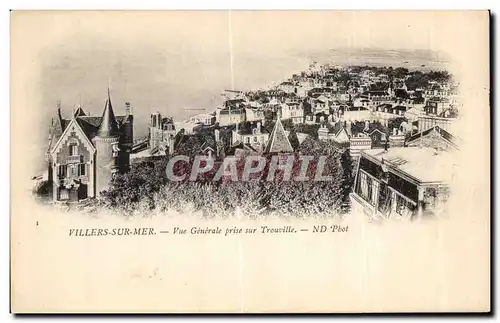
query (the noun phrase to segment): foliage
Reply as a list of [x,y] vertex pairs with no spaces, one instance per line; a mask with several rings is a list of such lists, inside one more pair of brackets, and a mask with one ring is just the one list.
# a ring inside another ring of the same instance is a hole
[[320,127],[320,125],[318,124],[296,124],[295,126],[294,124],[294,129],[295,133],[303,133],[307,134],[311,137],[314,138],[318,138],[318,130]]
[[[322,214],[338,214],[347,210],[348,195],[352,186],[352,161],[346,148],[329,141],[325,142],[309,138],[302,143],[294,157],[293,172],[292,179],[299,175],[300,167],[299,155],[311,155],[316,157],[310,163],[307,175],[310,179],[305,181],[283,181],[282,173],[278,172],[274,180],[270,181],[266,180],[269,169],[267,165],[260,175],[260,180],[248,181],[231,181],[224,178],[220,181],[211,181],[214,171],[206,178],[201,178],[196,181],[187,181],[176,182],[168,180],[165,170],[168,162],[167,157],[142,160],[135,164],[129,173],[115,176],[110,189],[103,192],[101,196],[87,205],[88,210],[100,206],[118,209],[122,212],[131,213],[141,208],[149,210],[155,209],[161,211],[170,210],[183,211],[188,206],[204,212],[206,216],[233,214],[237,208],[244,214],[250,216],[270,213],[287,215]],[[327,156],[323,175],[332,177],[332,181],[313,181],[319,156]],[[239,162],[237,166],[240,175],[243,168],[243,162]],[[265,158],[269,161],[273,157],[269,155]]]
[[370,90],[373,91],[386,91],[388,89],[389,85],[387,82],[377,82],[371,85],[370,86]]
[[45,180],[37,183],[33,189],[33,193],[37,199],[38,199],[42,201],[50,200],[51,198],[52,190],[52,186],[50,182]]
[[442,83],[449,82],[451,79],[451,75],[446,71],[431,71],[426,73],[420,71],[416,71],[411,73],[409,77],[406,81],[406,83],[408,90],[414,90],[418,88],[424,89],[428,86],[431,81]]

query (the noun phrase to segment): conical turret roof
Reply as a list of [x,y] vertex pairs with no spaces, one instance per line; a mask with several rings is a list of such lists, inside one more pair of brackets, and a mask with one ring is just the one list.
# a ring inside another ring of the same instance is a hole
[[115,115],[112,106],[110,96],[109,87],[108,89],[108,97],[106,101],[105,107],[103,112],[102,121],[97,134],[100,137],[114,137],[119,135],[118,123],[117,123]]

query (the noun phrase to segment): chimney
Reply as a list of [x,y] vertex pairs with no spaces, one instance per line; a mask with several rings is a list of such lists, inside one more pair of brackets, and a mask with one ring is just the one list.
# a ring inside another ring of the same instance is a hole
[[365,122],[365,126],[363,131],[367,132],[368,130],[369,132],[369,127],[370,123],[367,119]]
[[215,129],[214,132],[215,137],[215,141],[218,142],[220,141],[220,133],[219,129]]
[[57,108],[57,113],[58,117],[61,117],[61,102],[59,99],[56,104]]
[[261,133],[261,124],[259,121],[257,124],[257,131],[256,129],[258,135],[259,134]]
[[125,112],[127,118],[130,114],[131,116],[131,107],[130,102],[126,101],[128,102],[125,102]]
[[395,128],[393,128],[393,136],[396,136],[397,134],[397,129]]
[[159,129],[163,130],[163,121],[162,117],[160,113],[157,113],[157,117],[156,115],[157,121],[157,125],[158,129]]

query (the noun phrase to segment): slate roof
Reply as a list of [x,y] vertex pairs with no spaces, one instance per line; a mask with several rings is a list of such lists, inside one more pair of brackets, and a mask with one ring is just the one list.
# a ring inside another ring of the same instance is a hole
[[109,88],[108,91],[108,95],[102,117],[101,123],[98,130],[98,137],[112,137],[119,136],[119,129],[117,121],[113,110],[111,101],[110,97]]
[[271,134],[267,145],[265,149],[265,153],[280,153],[293,152],[293,148],[285,132],[282,124],[280,118],[278,118],[273,130]]
[[73,116],[77,117],[80,116],[86,116],[86,115],[84,111],[80,105],[74,113]]
[[458,148],[459,144],[459,139],[454,136],[447,131],[437,125],[433,127],[418,133],[410,137],[407,142],[409,143],[415,140],[417,140],[430,134],[434,132],[438,134],[444,139],[451,143],[454,146]]
[[243,135],[248,135],[253,134],[253,129],[256,128],[258,123],[260,122],[261,124],[261,133],[265,134],[270,132],[263,126],[262,127],[262,122],[258,121],[250,121],[252,122],[247,121],[245,122],[243,122],[238,125],[238,134]]
[[[90,141],[100,133],[103,136],[119,136],[123,135],[127,136],[126,129],[122,126],[128,121],[132,122],[132,115],[128,116],[115,116],[111,103],[110,97],[108,91],[108,96],[102,116],[87,116],[83,109],[79,107],[73,112],[72,116],[81,128],[84,133]],[[47,152],[51,151],[57,142],[72,119],[64,119],[61,114],[59,109],[57,114],[53,119],[52,125],[49,131],[50,137]]]

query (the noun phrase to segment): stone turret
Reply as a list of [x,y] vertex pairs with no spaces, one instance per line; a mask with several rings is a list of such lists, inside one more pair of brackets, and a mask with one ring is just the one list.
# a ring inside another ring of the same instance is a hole
[[110,182],[114,174],[118,171],[119,159],[119,143],[120,133],[118,125],[112,106],[109,89],[108,90],[108,97],[106,101],[102,117],[102,120],[98,130],[97,136],[94,138],[94,142],[96,150],[96,193],[98,194],[109,187]]

